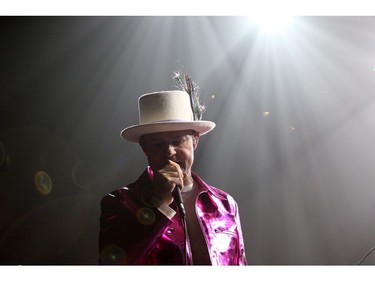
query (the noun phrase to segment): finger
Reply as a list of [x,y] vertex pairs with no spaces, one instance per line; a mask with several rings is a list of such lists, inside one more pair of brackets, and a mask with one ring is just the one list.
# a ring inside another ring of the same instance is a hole
[[[168,160],[168,163],[165,168],[167,168],[164,170],[170,172],[173,176],[178,176],[180,178],[179,183],[182,184],[183,182],[184,177],[184,173],[181,168],[180,165],[175,162],[171,160]],[[176,174],[177,172],[177,175]]]
[[184,178],[184,174],[183,170],[179,164],[175,162],[174,162],[171,160],[168,161],[176,168],[180,175],[182,179]]

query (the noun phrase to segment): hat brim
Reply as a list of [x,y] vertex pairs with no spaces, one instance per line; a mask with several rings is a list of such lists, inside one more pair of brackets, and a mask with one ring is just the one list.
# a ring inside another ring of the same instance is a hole
[[142,135],[161,132],[165,132],[181,130],[193,130],[201,134],[201,135],[205,134],[214,129],[216,125],[214,122],[208,121],[193,121],[189,122],[173,121],[168,121],[164,122],[158,122],[146,124],[139,125],[135,125],[130,127],[128,127],[121,131],[121,137],[129,141],[134,143],[138,143],[139,139]]

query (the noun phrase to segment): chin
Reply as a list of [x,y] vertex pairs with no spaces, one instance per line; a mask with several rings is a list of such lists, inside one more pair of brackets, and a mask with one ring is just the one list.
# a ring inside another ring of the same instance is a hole
[[186,170],[185,165],[182,163],[176,162],[180,167],[183,172]]

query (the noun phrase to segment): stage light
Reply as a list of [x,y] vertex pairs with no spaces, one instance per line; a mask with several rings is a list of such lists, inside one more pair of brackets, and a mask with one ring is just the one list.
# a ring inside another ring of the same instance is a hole
[[293,17],[292,16],[284,15],[280,15],[268,14],[270,15],[265,15],[249,16],[249,20],[258,27],[261,32],[264,33],[270,34],[275,33],[281,33],[286,31],[290,25],[293,19]]

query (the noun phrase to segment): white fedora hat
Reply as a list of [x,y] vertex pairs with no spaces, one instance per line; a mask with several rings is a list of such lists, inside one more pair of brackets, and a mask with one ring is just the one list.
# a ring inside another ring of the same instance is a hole
[[202,135],[207,133],[212,130],[216,126],[214,122],[201,120],[194,120],[194,116],[191,104],[190,95],[185,91],[177,90],[179,91],[164,91],[145,94],[138,99],[139,124],[125,128],[121,132],[121,137],[131,142],[138,143],[139,139],[142,135],[153,133],[162,132],[181,130],[194,130]]

